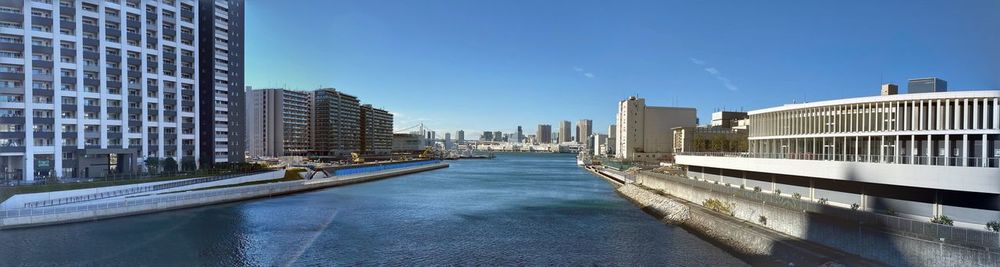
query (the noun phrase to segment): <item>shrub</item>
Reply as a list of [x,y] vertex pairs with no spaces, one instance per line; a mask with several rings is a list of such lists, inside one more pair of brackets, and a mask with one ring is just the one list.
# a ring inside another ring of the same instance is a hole
[[851,205],[851,209],[854,210],[858,210],[860,207],[860,205],[856,203],[854,203]]
[[727,203],[713,198],[711,199],[707,199],[703,202],[703,206],[712,210],[718,212],[730,215],[730,216],[734,216],[735,203]]
[[753,189],[754,192],[760,192],[763,190],[760,187],[756,186]]
[[995,232],[1000,232],[1000,220],[995,220],[987,223],[986,226],[987,230],[989,230]]
[[828,200],[829,199],[824,198],[820,198],[818,201],[819,204],[827,204]]
[[938,216],[932,217],[930,221],[933,223],[939,224],[952,226],[953,224],[953,220],[949,218],[950,217],[943,215]]
[[767,217],[762,215],[761,214],[758,218],[758,222],[763,225],[767,225]]
[[781,194],[781,190],[777,189],[774,191],[774,194],[779,195]]
[[794,192],[793,197],[797,199],[801,199],[801,194],[797,193],[795,193]]
[[745,186],[741,184],[740,187],[740,189],[745,189]]
[[177,161],[173,158],[169,157],[164,160],[162,164],[163,166],[164,172],[169,173],[173,173],[177,171],[178,165]]

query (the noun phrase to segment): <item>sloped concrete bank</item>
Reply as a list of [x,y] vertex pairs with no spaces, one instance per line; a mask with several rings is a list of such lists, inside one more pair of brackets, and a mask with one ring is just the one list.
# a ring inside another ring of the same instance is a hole
[[294,181],[203,190],[144,196],[124,199],[114,202],[107,202],[91,205],[82,205],[67,207],[12,210],[6,210],[0,211],[0,229],[18,228],[96,220],[203,206],[284,195],[331,187],[371,181],[413,173],[449,167],[448,163],[436,163],[363,174],[358,174],[341,177],[334,177],[304,181]]
[[[646,194],[650,198],[657,195],[688,204],[690,217],[683,225],[710,236],[727,231],[731,232],[757,230],[775,233],[771,238],[782,242],[789,241],[794,245],[811,246],[808,250],[815,251],[826,249],[824,257],[849,265],[860,258],[880,264],[898,266],[1000,266],[1000,254],[995,245],[979,246],[965,246],[948,243],[943,240],[930,240],[890,233],[864,225],[853,224],[827,215],[790,209],[773,204],[750,200],[710,188],[723,185],[705,184],[702,188],[684,184],[687,178],[661,175],[652,175],[639,173],[633,186],[644,189],[652,195]],[[763,253],[767,249],[741,238],[752,238],[753,233],[739,233],[721,237],[728,243],[735,243],[737,250],[744,250],[750,253]],[[709,200],[715,200],[728,205],[729,215],[705,209],[702,204]],[[739,222],[743,227],[726,226],[724,222],[700,215],[696,210],[701,210]],[[785,250],[772,246],[769,253],[780,253]],[[623,195],[636,193],[622,191]]]
[[875,266],[879,264],[823,247],[808,243],[780,233],[756,226],[685,201],[661,194],[634,184],[624,184],[617,189],[618,192],[650,214],[669,224],[677,225],[705,239],[754,265],[795,266],[817,266],[821,265],[832,266],[842,265],[855,266]]

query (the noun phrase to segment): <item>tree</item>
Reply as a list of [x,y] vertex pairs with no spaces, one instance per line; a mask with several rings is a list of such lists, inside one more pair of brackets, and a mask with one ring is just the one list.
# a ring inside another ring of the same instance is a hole
[[173,157],[168,157],[163,163],[163,167],[165,172],[170,173],[174,173],[177,171],[178,165],[176,161]]
[[159,169],[159,158],[152,156],[145,158],[145,164],[150,174],[151,173],[158,173]]
[[181,167],[182,171],[192,171],[194,170],[198,167],[194,158],[190,156],[187,156],[182,158],[181,163]]

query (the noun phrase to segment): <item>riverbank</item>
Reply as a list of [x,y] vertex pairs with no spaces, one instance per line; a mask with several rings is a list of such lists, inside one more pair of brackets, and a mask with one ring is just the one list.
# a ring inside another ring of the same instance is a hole
[[448,167],[448,163],[428,162],[427,164],[323,178],[305,180],[220,188],[204,190],[196,190],[120,198],[87,205],[73,205],[57,207],[14,209],[0,210],[0,229],[18,228],[96,220],[188,208],[284,195],[332,187],[365,182]]
[[[843,211],[821,205],[808,205],[792,198],[781,198],[767,194],[763,195],[725,185],[704,182],[677,176],[647,172],[627,174],[612,170],[590,169],[591,172],[620,185],[619,192],[649,213],[702,235],[752,262],[768,259],[797,263],[821,263],[826,260],[851,265],[877,264],[930,266],[951,265],[967,265],[996,266],[1000,263],[995,234],[987,233],[982,236],[948,232],[942,230],[961,231],[950,226],[931,231],[935,238],[926,237],[926,228],[934,225],[905,221],[907,227],[899,227],[903,219],[883,216],[876,220],[884,223],[860,223],[853,219],[875,216],[858,211]],[[816,255],[803,259],[797,251],[811,252]],[[627,183],[615,176],[631,179]]]

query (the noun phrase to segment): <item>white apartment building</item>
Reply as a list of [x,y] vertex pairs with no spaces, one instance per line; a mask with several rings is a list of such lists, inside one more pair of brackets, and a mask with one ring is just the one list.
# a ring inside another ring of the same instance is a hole
[[1000,218],[1000,90],[940,92],[862,97],[779,106],[749,112],[749,151],[738,153],[692,153],[677,156],[677,163],[687,165],[691,176],[743,185],[748,188],[759,187],[767,191],[779,190],[783,194],[800,194],[805,199],[823,199],[845,206],[856,204],[865,210],[890,211],[911,217],[926,218],[943,215],[951,217],[957,222],[981,227],[983,223]]
[[141,161],[147,157],[170,158],[197,162],[200,152],[198,91],[199,77],[199,3],[192,0],[109,0],[105,1],[33,0],[33,1],[0,1],[0,179],[32,180],[50,177],[99,177],[114,173],[140,172]]
[[619,102],[616,118],[616,130],[614,145],[616,158],[628,160],[659,161],[673,153],[673,139],[672,128],[677,127],[695,126],[697,122],[696,108],[646,106],[645,99],[632,96]]
[[300,91],[284,89],[257,89],[246,92],[246,143],[248,156],[257,157],[305,156],[310,146],[309,128],[310,108],[308,91]]

